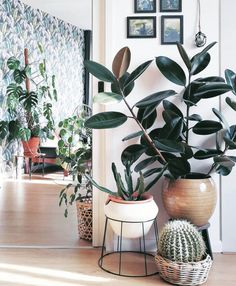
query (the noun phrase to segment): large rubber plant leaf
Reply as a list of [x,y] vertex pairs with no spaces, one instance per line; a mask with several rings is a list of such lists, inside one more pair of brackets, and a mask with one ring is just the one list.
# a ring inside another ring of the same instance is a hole
[[236,101],[235,101],[228,97],[227,96],[225,100],[228,105],[235,111],[236,111]]
[[191,72],[192,75],[195,75],[201,72],[202,71],[209,65],[211,58],[210,54],[206,53],[208,54],[201,55],[201,56],[198,54],[194,56],[191,60],[192,65]]
[[159,140],[155,140],[154,142],[156,147],[161,150],[164,151],[172,153],[180,153],[184,152],[184,150],[183,146],[180,142],[176,142],[172,140],[165,139],[161,139]]
[[140,144],[133,144],[135,145],[131,145],[124,149],[121,155],[121,160],[124,166],[132,165],[133,163],[137,161],[142,154],[145,153],[146,149],[146,147]]
[[183,46],[179,43],[177,43],[177,47],[180,54],[188,70],[191,70],[191,62]]
[[162,129],[160,134],[160,138],[164,139],[173,140],[177,140],[179,138],[182,133],[183,127],[183,119],[181,118],[179,118],[175,120],[170,124],[165,124]]
[[122,97],[123,99],[122,95],[111,92],[101,92],[94,96],[93,101],[94,103],[109,104],[120,103],[118,102],[122,101]]
[[128,86],[133,82],[140,76],[142,75],[144,71],[148,68],[152,61],[153,60],[148,60],[150,61],[147,61],[139,66],[129,75],[124,84],[124,87],[127,87]]
[[232,70],[228,69],[226,69],[225,72],[225,76],[227,84],[228,84],[232,87],[232,91],[236,96],[236,75]]
[[136,173],[137,172],[138,172],[142,170],[148,166],[152,164],[157,161],[157,158],[155,156],[151,156],[153,157],[147,158],[137,164],[134,169]]
[[104,112],[96,114],[95,114],[85,121],[85,127],[95,129],[105,129],[114,128],[119,126],[126,122],[128,117],[124,114],[119,112]]
[[195,134],[202,135],[206,135],[215,133],[223,128],[222,124],[219,122],[211,120],[204,120],[200,122],[198,122],[195,126],[194,125],[192,130]]
[[189,163],[186,159],[178,157],[179,158],[170,159],[172,160],[168,161],[168,169],[172,176],[177,179],[178,178],[187,174],[190,173],[191,168]]
[[215,97],[223,94],[232,90],[232,88],[230,85],[223,83],[207,83],[206,85],[200,86],[194,94],[194,96],[195,98],[204,99]]
[[161,56],[156,58],[156,64],[160,71],[167,79],[176,84],[181,86],[185,86],[186,84],[186,77],[184,72],[182,68],[174,61],[169,58],[164,56]]
[[123,138],[122,141],[126,141],[132,139],[142,136],[144,133],[143,131],[139,131],[134,133],[133,133]]
[[204,85],[204,84],[205,83],[201,82],[194,81],[190,83],[185,90],[183,96],[184,101],[186,105],[191,106],[196,105],[200,100],[200,98],[199,97],[195,97],[195,94],[200,87]]
[[164,91],[158,92],[150,95],[136,103],[135,106],[139,108],[145,108],[150,106],[150,105],[154,106],[158,106],[161,102],[164,99],[171,96],[175,95],[177,93],[173,90],[166,90]]
[[223,124],[228,131],[229,129],[229,125],[222,113],[218,110],[214,108],[212,109],[214,113]]
[[199,160],[203,160],[217,156],[221,154],[222,154],[222,152],[214,149],[208,149],[204,150],[200,150],[198,151],[194,154],[194,158]]
[[132,81],[129,85],[125,86],[125,82],[130,75],[127,71],[117,82],[111,84],[111,88],[112,92],[120,94],[122,90],[123,94],[125,97],[129,95],[132,91],[135,85],[134,81],[133,83]]
[[131,55],[130,50],[128,47],[124,47],[117,53],[113,61],[112,66],[112,70],[117,79],[119,79],[125,74],[128,69],[129,68]]
[[154,109],[154,111],[150,114],[149,115],[149,116],[144,119],[143,116],[144,118],[143,114],[144,116],[145,109],[139,109],[137,115],[138,120],[140,121],[142,125],[145,130],[151,127],[154,123],[156,121],[157,115],[156,109]]
[[163,100],[163,106],[165,110],[169,110],[175,113],[179,116],[183,118],[183,115],[181,111],[176,105],[171,102],[167,100]]
[[110,71],[104,66],[96,62],[87,60],[84,63],[86,69],[93,75],[97,78],[102,81],[109,82],[115,82],[116,80],[115,76],[113,75],[111,71]]
[[195,81],[200,82],[205,82],[203,83],[212,82],[223,82],[224,84],[225,80],[223,77],[215,76],[209,76],[211,77],[199,78],[195,79]]
[[7,61],[7,65],[10,70],[14,70],[18,69],[20,65],[20,61],[14,57],[10,57]]
[[145,190],[147,191],[151,189],[163,175],[167,168],[167,166],[164,166],[162,169],[152,181],[146,186]]

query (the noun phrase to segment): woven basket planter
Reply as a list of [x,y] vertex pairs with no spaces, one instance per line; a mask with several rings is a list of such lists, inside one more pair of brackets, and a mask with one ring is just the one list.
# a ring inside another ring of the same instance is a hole
[[180,285],[198,285],[203,284],[207,280],[210,269],[212,265],[212,261],[210,256],[208,254],[204,260],[198,262],[180,263],[174,262],[163,257],[157,254],[155,257],[156,264],[160,275],[163,279],[170,283]]
[[83,201],[77,201],[76,204],[77,208],[78,228],[79,238],[84,239],[90,241],[92,241],[92,200],[90,199],[86,199]]

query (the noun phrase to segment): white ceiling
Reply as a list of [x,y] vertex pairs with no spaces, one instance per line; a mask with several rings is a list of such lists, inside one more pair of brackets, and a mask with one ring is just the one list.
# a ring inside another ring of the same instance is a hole
[[92,0],[37,0],[22,0],[22,2],[36,8],[40,9],[67,22],[77,26],[82,29],[91,30],[92,26]]

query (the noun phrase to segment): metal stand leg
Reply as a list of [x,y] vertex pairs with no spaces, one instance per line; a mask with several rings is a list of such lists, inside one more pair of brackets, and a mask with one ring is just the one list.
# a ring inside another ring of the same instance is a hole
[[32,159],[33,158],[29,157],[29,177],[31,181],[32,173]]
[[207,252],[211,257],[212,261],[213,260],[213,256],[209,237],[208,229],[203,229],[202,231],[202,235],[206,245]]

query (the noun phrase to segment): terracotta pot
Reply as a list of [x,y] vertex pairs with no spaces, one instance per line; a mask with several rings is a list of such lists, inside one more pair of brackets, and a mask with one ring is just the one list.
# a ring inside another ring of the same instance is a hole
[[142,225],[144,226],[144,235],[146,235],[150,229],[156,216],[158,212],[158,208],[153,198],[150,194],[143,194],[143,200],[139,201],[125,201],[121,199],[115,197],[109,196],[106,204],[104,208],[105,214],[109,218],[109,222],[115,234],[119,236],[121,235],[121,221],[123,222],[122,227],[122,236],[128,238],[137,238],[142,236],[143,232]]
[[40,140],[40,138],[39,137],[32,137],[28,140],[30,141],[22,141],[24,152],[24,156],[31,157],[35,157],[38,153],[39,146]]
[[171,218],[177,219],[182,218],[187,220],[198,226],[202,226],[207,224],[214,211],[216,204],[217,197],[215,183],[211,177],[203,179],[188,179],[166,180],[164,182],[164,186],[162,195],[163,199],[164,206],[167,212]]

